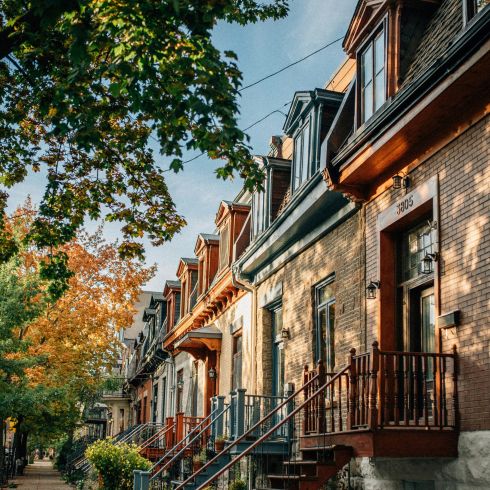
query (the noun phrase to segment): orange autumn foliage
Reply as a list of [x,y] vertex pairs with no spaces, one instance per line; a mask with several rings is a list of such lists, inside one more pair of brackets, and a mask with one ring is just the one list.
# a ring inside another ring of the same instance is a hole
[[[73,274],[69,281],[69,289],[56,303],[48,303],[42,314],[18,334],[30,343],[27,354],[42,357],[44,362],[25,371],[31,386],[40,384],[52,387],[69,385],[75,390],[96,388],[104,371],[114,360],[118,339],[117,334],[119,330],[132,324],[135,311],[133,306],[136,302],[143,284],[153,276],[156,267],[146,267],[138,260],[121,259],[117,251],[117,243],[106,243],[100,230],[93,234],[81,234],[77,239],[62,247],[62,251],[67,254],[69,267]],[[29,202],[24,208],[17,211],[17,221],[14,227],[21,234],[26,232],[33,215]],[[36,268],[41,260],[46,260],[46,255],[32,249],[21,252],[26,269]]]

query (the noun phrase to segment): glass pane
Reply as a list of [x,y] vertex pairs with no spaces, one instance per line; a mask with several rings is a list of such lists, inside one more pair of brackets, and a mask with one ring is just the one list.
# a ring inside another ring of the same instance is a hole
[[310,137],[309,124],[304,127],[302,134],[302,156],[301,183],[307,180],[309,176],[308,168],[310,159],[309,156],[309,148],[310,150],[309,143],[310,143],[309,138]]
[[490,0],[476,0],[476,12],[480,12],[482,10],[488,5],[490,4]]
[[277,345],[278,351],[277,377],[275,395],[278,396],[283,396],[284,392],[284,388],[285,358],[285,353],[282,342]]
[[363,94],[363,123],[367,120],[372,116],[373,112],[373,94],[372,92],[373,88],[373,84],[371,81],[365,88]]
[[333,371],[335,364],[335,337],[334,333],[335,323],[335,304],[333,301],[328,307],[328,332],[327,355],[327,370],[331,372]]
[[378,74],[384,67],[385,61],[384,38],[384,32],[381,32],[374,42],[375,50],[375,61],[374,59],[375,74]]
[[318,328],[317,328],[319,339],[318,337],[319,350],[318,355],[319,359],[316,360],[322,359],[326,361],[327,357],[326,349],[327,341],[327,309],[325,308],[320,310],[318,314]]
[[385,83],[384,69],[376,75],[375,82],[375,104],[374,111],[378,110],[383,104],[385,101],[386,96]]
[[401,279],[403,281],[409,280],[417,277],[420,273],[421,262],[427,253],[431,253],[433,241],[432,231],[426,222],[419,225],[405,234],[403,237],[402,257],[403,261]]
[[421,298],[422,320],[422,329],[421,350],[424,352],[435,352],[435,319],[434,296],[433,294]]
[[294,174],[293,177],[293,190],[298,188],[301,182],[300,178],[301,160],[301,136],[298,136],[294,142],[294,147],[293,170]]
[[362,77],[361,84],[362,87],[366,87],[372,80],[373,76],[372,71],[373,62],[372,57],[373,56],[372,45],[370,45],[364,52],[362,55],[361,62],[362,71],[361,76]]
[[272,330],[273,338],[273,339],[282,337],[281,336],[281,332],[283,324],[282,317],[282,308],[278,308],[272,312],[272,324],[273,332]]
[[333,287],[333,282],[329,283],[321,286],[317,288],[317,297],[318,305],[322,305],[323,304],[329,300],[334,296]]

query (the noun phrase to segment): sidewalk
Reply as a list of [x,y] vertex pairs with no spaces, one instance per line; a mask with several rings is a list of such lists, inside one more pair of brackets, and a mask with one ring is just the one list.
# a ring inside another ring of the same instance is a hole
[[41,461],[37,461],[33,464],[28,465],[25,470],[23,476],[16,477],[13,483],[18,484],[17,488],[25,490],[57,490],[73,488],[71,487],[62,480],[58,471],[53,468],[51,461],[45,460]]

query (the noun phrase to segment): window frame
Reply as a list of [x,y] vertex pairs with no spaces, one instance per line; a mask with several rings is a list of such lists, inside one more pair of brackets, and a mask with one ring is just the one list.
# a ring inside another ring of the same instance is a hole
[[[388,39],[389,37],[387,16],[380,21],[380,22],[373,31],[371,35],[363,42],[357,51],[356,55],[357,67],[357,117],[358,127],[361,127],[379,111],[388,99]],[[372,113],[366,118],[364,112],[364,99],[362,73],[363,73],[362,58],[369,48],[372,50],[371,68],[372,100]],[[376,62],[375,53],[376,41],[381,34],[383,36],[384,58],[383,68],[384,74],[384,99],[376,110],[376,78],[380,71],[376,72]]]
[[[267,306],[269,311],[271,320],[270,325],[271,329],[270,336],[271,340],[272,362],[272,375],[271,392],[273,396],[284,396],[285,376],[285,351],[284,340],[282,337],[282,328],[284,328],[284,319],[283,314],[284,312],[282,299]],[[274,335],[276,327],[275,321],[278,310],[281,310],[281,330]],[[280,392],[278,383],[280,376],[282,379],[282,393]],[[278,367],[282,370],[279,372]]]
[[[243,337],[242,330],[240,330],[234,334],[232,338],[232,355],[231,386],[233,391],[243,386]],[[235,377],[235,373],[237,358],[240,358],[240,378],[238,381]],[[240,350],[237,348],[240,341]],[[237,380],[239,383],[235,386]]]
[[[316,341],[315,344],[315,351],[316,361],[322,360],[325,364],[325,368],[327,372],[333,372],[335,365],[335,316],[334,319],[334,324],[330,326],[330,318],[328,314],[330,307],[335,307],[336,303],[336,296],[334,294],[325,301],[320,303],[319,296],[319,292],[324,287],[333,284],[335,281],[335,274],[332,274],[314,286],[314,310],[315,332]],[[326,335],[328,336],[328,342],[323,342],[323,338],[320,325],[320,314],[325,310],[327,313],[328,322]],[[330,346],[330,355],[327,349],[327,346]]]
[[230,259],[231,255],[230,250],[230,245],[231,235],[232,231],[231,220],[227,219],[223,224],[224,225],[220,228],[219,237],[220,235],[219,244],[219,270],[220,272],[226,269],[230,264]]
[[[313,153],[312,148],[312,129],[313,125],[312,116],[313,111],[309,111],[299,127],[294,134],[293,139],[293,159],[291,169],[291,193],[293,194],[303,187],[303,185],[313,176],[312,167],[312,157]],[[306,147],[307,153],[307,162],[305,167],[304,162],[304,151],[305,131],[307,135],[308,142]],[[303,172],[306,168],[306,177],[303,176]],[[298,174],[299,174],[298,182],[296,182]]]

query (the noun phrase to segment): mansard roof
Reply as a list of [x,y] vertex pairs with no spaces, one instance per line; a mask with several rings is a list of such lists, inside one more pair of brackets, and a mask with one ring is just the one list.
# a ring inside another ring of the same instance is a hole
[[222,200],[219,206],[218,211],[216,215],[215,222],[218,227],[219,225],[227,214],[229,212],[233,210],[247,212],[250,210],[250,205],[234,202]]
[[218,245],[219,243],[219,235],[215,234],[200,233],[197,238],[194,251],[198,256],[198,253],[202,248],[205,244],[211,244]]
[[177,271],[177,275],[179,278],[183,274],[185,267],[187,267],[194,270],[197,268],[198,264],[198,259],[196,258],[181,258],[179,262],[179,265]]
[[309,91],[297,91],[294,96],[285,122],[283,128],[286,135],[291,136],[298,124],[301,115],[302,115],[314,105],[317,103],[322,102],[327,105],[332,102],[336,110],[343,97],[343,94],[319,88]]
[[181,285],[180,281],[172,280],[167,280],[164,287],[163,294],[166,298],[171,291],[176,291],[180,292],[181,286]]

